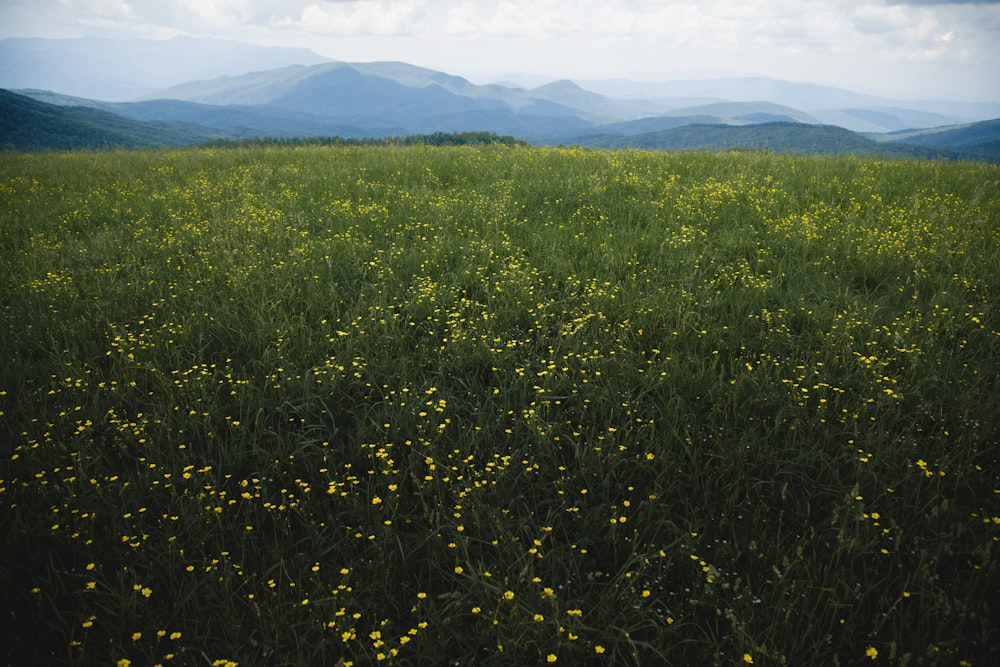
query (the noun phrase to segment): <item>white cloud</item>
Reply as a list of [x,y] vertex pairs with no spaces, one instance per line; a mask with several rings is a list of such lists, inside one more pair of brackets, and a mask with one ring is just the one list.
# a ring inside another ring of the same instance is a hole
[[470,2],[463,2],[457,6],[448,8],[445,13],[444,19],[442,23],[442,34],[461,37],[474,35],[480,26],[479,14],[476,3]]
[[859,7],[851,12],[852,25],[859,33],[867,35],[876,35],[894,32],[905,28],[914,21],[914,10],[906,8],[900,5],[889,5],[867,4]]
[[362,35],[406,35],[416,33],[422,2],[396,2],[377,0],[348,2],[327,2],[309,5],[303,10],[296,26],[307,32],[325,35],[357,36]]

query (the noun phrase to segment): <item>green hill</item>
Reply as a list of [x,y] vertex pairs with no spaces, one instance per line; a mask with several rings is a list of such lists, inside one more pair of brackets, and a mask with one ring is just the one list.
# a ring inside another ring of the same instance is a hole
[[887,136],[887,141],[895,143],[940,148],[956,151],[973,158],[996,162],[1000,161],[1000,118],[974,123],[921,130],[893,133]]
[[[242,106],[209,104],[167,99],[133,103],[107,103],[68,97],[42,91],[28,91],[31,97],[0,89],[0,150],[28,151],[186,146],[222,139],[236,139],[316,137],[358,139],[377,137],[488,132],[541,143],[607,148],[633,147],[656,150],[764,150],[779,153],[824,155],[845,154],[1000,161],[1000,120],[925,130],[866,136],[838,126],[797,122],[779,114],[794,111],[776,105],[754,104],[705,106],[702,110],[728,110],[730,123],[719,115],[661,116],[595,126],[575,116],[555,113],[546,100],[516,110],[501,108],[440,107],[452,110],[422,117],[419,113],[397,126],[394,118],[384,118],[380,127],[376,116],[364,116],[365,104],[346,100],[342,116],[330,117],[271,106]],[[368,103],[380,107],[396,105],[426,111],[435,105],[424,99],[451,95],[441,86],[409,96],[389,95],[383,88]],[[329,102],[328,92],[312,101],[321,107]],[[367,88],[360,86],[354,91],[361,96]],[[407,89],[390,82],[396,92]],[[741,121],[734,121],[736,112],[743,113]],[[302,109],[301,100],[290,106]],[[313,88],[308,95],[320,94]]]
[[916,146],[911,144],[878,142],[841,127],[787,122],[771,122],[752,125],[693,124],[661,131],[638,134],[630,136],[608,135],[581,138],[578,143],[592,147],[607,148],[632,147],[661,150],[728,150],[733,149],[766,150],[780,153],[826,155],[843,154],[903,156],[929,158],[959,158],[967,156],[959,152],[936,146]]
[[193,145],[226,135],[222,132],[192,124],[174,121],[142,122],[98,109],[87,107],[65,107],[48,104],[4,90],[0,90],[0,150],[31,151],[124,148]]

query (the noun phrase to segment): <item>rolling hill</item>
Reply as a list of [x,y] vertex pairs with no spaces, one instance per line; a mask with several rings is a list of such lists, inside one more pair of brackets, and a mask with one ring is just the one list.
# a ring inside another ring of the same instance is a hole
[[846,154],[923,157],[927,158],[942,157],[957,159],[963,157],[959,152],[936,146],[916,146],[904,143],[878,142],[841,127],[780,121],[748,125],[688,124],[665,130],[631,135],[609,134],[580,137],[578,143],[591,147],[608,148],[634,147],[658,150],[727,150],[731,149],[764,150],[783,153],[806,154]]
[[962,153],[974,158],[1000,162],[1000,118],[982,122],[912,131],[897,132],[884,136],[886,141],[899,144],[944,148]]
[[102,110],[88,107],[59,107],[0,89],[0,150],[36,151],[105,148],[126,148],[193,145],[226,135],[211,129],[178,121],[139,121]]
[[[802,153],[847,153],[1000,160],[997,122],[948,123],[949,116],[902,107],[862,107],[812,112],[767,100],[707,101],[703,98],[629,100],[588,90],[571,81],[559,81],[529,89],[498,84],[476,85],[463,78],[401,62],[346,63],[328,62],[314,65],[296,65],[181,84],[160,91],[138,102],[107,102],[34,89],[4,94],[2,146],[22,150],[82,147],[188,145],[214,139],[324,137],[377,138],[438,133],[485,132],[514,137],[538,144],[661,149],[754,149]],[[893,127],[896,132],[858,132],[823,121],[833,115],[852,118],[866,127]],[[775,97],[789,100],[812,89],[755,81],[756,89],[776,89]],[[819,91],[815,105],[833,100],[838,92]],[[846,95],[842,99],[859,104],[877,101],[864,96]],[[708,94],[714,88],[692,86],[683,92]],[[940,123],[936,128],[920,127],[929,123]]]
[[359,138],[368,135],[360,128],[318,117],[311,114],[282,109],[244,105],[213,105],[169,99],[152,100],[139,102],[106,102],[57,94],[50,91],[20,90],[16,93],[38,101],[62,107],[91,107],[136,120],[145,121],[180,121],[217,130],[221,136],[235,138],[262,137],[337,136]]
[[639,82],[624,80],[596,80],[578,82],[586,88],[613,98],[648,99],[677,108],[721,102],[752,102],[763,100],[800,110],[816,118],[821,123],[838,125],[858,132],[887,132],[907,128],[924,128],[984,120],[1000,116],[1000,104],[994,103],[930,100],[895,100],[833,87],[801,82],[780,81],[764,77],[724,78],[659,82]]
[[[335,67],[375,79],[366,81],[369,93],[391,81],[407,89],[440,88],[457,97],[441,97],[450,103],[472,105],[471,110],[439,109],[415,123],[423,127],[430,116],[458,122],[463,129],[476,119],[465,114],[488,109],[487,116],[498,116],[507,127],[518,128],[532,139],[543,138],[531,128],[539,116],[574,117],[594,126],[668,115],[700,116],[703,112],[691,109],[718,103],[756,104],[765,102],[792,109],[811,118],[772,112],[708,113],[730,123],[789,121],[836,125],[858,132],[877,133],[955,125],[1000,117],[1000,103],[968,102],[948,100],[896,100],[823,85],[777,80],[759,76],[667,81],[590,80],[556,81],[543,85],[514,83],[478,85],[458,76],[398,62],[340,63],[303,48],[276,48],[216,39],[175,38],[163,39],[0,39],[0,88],[48,90],[75,97],[123,102],[169,98],[224,106],[271,107],[293,88],[313,102],[323,99],[312,79]],[[407,131],[407,125],[382,116],[354,129],[362,133]],[[270,133],[288,132],[289,122],[276,124],[257,118],[245,128]],[[303,131],[315,131],[316,124],[303,118]],[[574,133],[580,124],[574,122],[563,135]],[[526,116],[512,119],[498,109]],[[367,118],[372,112],[371,106],[362,113]]]
[[[838,118],[846,125],[874,132],[954,124],[955,118],[933,112],[888,105],[889,101],[830,88],[759,79],[694,83],[674,89],[692,95],[718,92],[721,84],[733,86],[738,98],[757,93],[800,103],[811,98],[813,107],[836,103],[874,106],[805,112],[796,107],[767,100],[711,101],[695,97],[664,99],[629,99],[601,94],[564,80],[529,89],[500,85],[476,85],[463,78],[399,62],[350,63],[338,62],[309,66],[298,66],[186,84],[157,92],[156,96],[212,105],[252,105],[259,109],[281,109],[339,121],[370,135],[483,130],[515,135],[533,142],[562,143],[596,135],[635,135],[662,131],[690,124],[745,125],[780,122],[816,125],[836,125],[823,119]],[[988,110],[984,104],[964,113]],[[261,131],[277,133],[270,125]]]
[[468,131],[483,130],[517,134],[527,139],[540,140],[557,130],[574,130],[594,124],[589,118],[615,104],[596,94],[581,102],[582,88],[574,92],[575,98],[561,103],[551,88],[543,87],[539,93],[497,85],[478,86],[462,78],[398,62],[375,63],[331,63],[307,67],[292,67],[187,84],[156,92],[156,97],[213,105],[253,105],[260,109],[300,113],[355,126],[370,136],[433,131]]

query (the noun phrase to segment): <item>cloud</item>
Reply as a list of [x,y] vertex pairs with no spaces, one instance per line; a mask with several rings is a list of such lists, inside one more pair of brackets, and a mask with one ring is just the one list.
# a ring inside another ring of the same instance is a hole
[[912,11],[898,5],[881,5],[867,4],[856,9],[850,14],[853,27],[860,33],[866,35],[883,35],[905,31],[917,22],[926,20],[927,14],[916,20]]
[[923,5],[927,6],[936,5],[977,5],[1000,4],[1000,0],[888,0],[888,4],[905,5]]
[[551,0],[501,0],[497,2],[466,2],[444,9],[446,34],[461,35],[474,34],[497,37],[555,38],[565,36],[628,37],[669,39],[675,41],[710,43],[715,41],[732,42],[755,38],[777,26],[788,26],[790,16],[802,15],[800,4],[788,0],[771,2],[738,2],[733,0],[683,1],[666,3],[649,0],[624,0],[617,2],[600,2],[593,0],[578,0],[570,4]]
[[304,31],[323,35],[340,36],[378,35],[382,36],[415,34],[421,15],[419,2],[392,2],[376,0],[332,1],[328,0],[321,4],[311,4],[304,9],[296,25]]

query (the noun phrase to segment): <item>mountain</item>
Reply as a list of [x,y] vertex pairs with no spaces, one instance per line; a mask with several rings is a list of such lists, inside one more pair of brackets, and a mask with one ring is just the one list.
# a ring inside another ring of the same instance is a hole
[[108,102],[64,95],[47,91],[29,89],[12,91],[39,101],[58,106],[91,107],[136,120],[145,121],[179,121],[219,131],[219,135],[227,138],[326,136],[338,136],[348,138],[361,138],[369,135],[363,129],[344,123],[340,123],[305,113],[246,105],[211,105],[166,99],[137,102]]
[[[841,127],[787,121],[734,124],[723,123],[718,117],[674,115],[596,126],[579,119],[519,113],[511,109],[491,108],[430,115],[409,126],[408,134],[441,132],[440,127],[470,127],[484,124],[503,129],[530,131],[551,137],[546,143],[553,143],[558,135],[575,145],[605,148],[632,147],[661,150],[692,150],[754,149],[788,153],[877,155],[1000,161],[1000,119],[949,127],[863,136]],[[202,143],[218,138],[295,137],[305,123],[314,123],[314,130],[328,129],[326,136],[361,137],[358,128],[336,125],[323,117],[300,113],[279,113],[264,107],[230,105],[221,106],[171,100],[130,103],[97,102],[34,90],[37,95],[61,103],[56,105],[0,89],[0,149],[25,151],[180,146]],[[245,124],[249,122],[277,128],[284,119],[287,132],[262,132]],[[183,122],[177,118],[212,119],[219,127]],[[176,120],[138,120],[108,110],[123,110],[135,116]],[[739,104],[721,105],[729,111],[746,109]],[[582,133],[570,138],[568,124]],[[294,87],[285,95],[295,98]]]
[[[148,148],[202,144],[209,145],[242,145],[248,138],[251,144],[271,143],[298,145],[311,142],[294,133],[272,133],[267,136],[251,128],[237,127],[222,131],[194,124],[175,121],[142,122],[90,106],[72,106],[65,103],[73,99],[48,92],[47,96],[60,99],[64,105],[55,105],[0,89],[0,151],[34,152],[56,150],[90,150]],[[455,145],[493,143],[517,144],[522,143],[511,137],[482,132],[447,133],[435,132],[421,135],[409,134],[403,141],[389,140],[398,143],[423,143],[437,145]],[[317,133],[318,142],[325,145],[352,139],[363,140],[364,136],[346,125],[341,132]],[[216,107],[226,113],[254,112],[253,107]],[[168,102],[167,109],[173,108],[181,115],[186,108],[204,106],[180,102],[171,107]],[[100,103],[112,106],[123,105],[134,111],[144,104]],[[155,113],[164,113],[155,103],[151,108]]]
[[837,126],[781,122],[739,125],[688,123],[667,129],[631,134],[594,133],[577,137],[569,142],[589,147],[606,148],[632,147],[659,150],[727,150],[731,149],[764,150],[785,153],[812,154],[848,154],[932,159],[981,160],[1000,163],[1000,118],[975,123],[924,130],[873,134],[865,136]]
[[[155,97],[213,105],[251,105],[276,112],[292,111],[356,126],[369,136],[433,132],[490,131],[535,140],[559,131],[577,130],[592,124],[588,117],[598,112],[571,106],[582,102],[578,99],[565,104],[553,101],[551,91],[536,92],[498,85],[478,86],[465,79],[399,62],[358,63],[335,62],[307,67],[296,66],[185,84],[156,92]],[[594,93],[586,103],[598,108],[604,99]]]
[[[291,107],[276,104],[279,97],[293,88],[314,104],[322,101],[316,90],[320,76],[347,81],[348,71],[378,80],[361,79],[365,84],[393,82],[406,89],[440,88],[456,97],[427,97],[426,102],[447,102],[446,115],[475,109],[510,110],[518,114],[575,116],[595,125],[669,115],[704,115],[690,109],[720,103],[769,103],[791,108],[812,118],[766,111],[739,118],[734,122],[790,120],[838,125],[860,132],[882,132],[974,122],[1000,116],[1000,104],[941,101],[900,101],[828,86],[755,77],[648,82],[622,80],[556,81],[532,87],[510,84],[476,85],[461,77],[400,62],[347,63],[330,60],[307,49],[267,47],[222,40],[178,37],[166,40],[120,39],[0,39],[0,87],[15,89],[43,89],[78,97],[115,101],[167,98],[218,105]],[[387,127],[381,120],[370,126]],[[415,93],[397,88],[395,93]]]
[[[357,63],[335,62],[307,67],[297,66],[193,82],[158,91],[148,97],[177,99],[212,104],[243,104],[301,108],[303,102],[313,111],[323,114],[353,112],[369,114],[375,110],[386,113],[394,112],[371,104],[402,95],[410,102],[423,95],[433,104],[435,108],[409,110],[421,113],[453,112],[464,109],[507,108],[518,112],[541,108],[564,115],[574,115],[581,109],[570,104],[553,103],[553,96],[542,89],[539,93],[498,85],[476,85],[463,78],[404,63],[390,62]],[[602,98],[591,103],[600,105]]]
[[603,80],[580,82],[584,87],[614,97],[653,97],[661,99],[682,99],[698,98],[708,101],[733,101],[742,102],[765,100],[778,104],[806,110],[872,105],[885,101],[880,98],[833,87],[814,84],[790,82],[761,77],[732,77],[700,80],[679,80],[663,82],[636,82],[625,80]]
[[759,101],[749,102],[720,102],[712,104],[676,109],[665,115],[670,116],[681,116],[706,115],[714,117],[728,124],[750,124],[766,122],[777,122],[781,121],[814,124],[820,123],[817,119],[797,109],[776,103]]
[[249,71],[271,69],[295,64],[312,65],[329,60],[307,49],[258,46],[223,40],[177,37],[169,40],[120,39],[27,39],[17,38],[0,40],[0,88],[14,89],[25,88],[48,89],[71,95],[117,101],[137,98],[159,89],[189,81],[239,74]]
[[191,145],[217,138],[226,134],[192,124],[173,121],[146,122],[138,121],[92,107],[65,107],[48,104],[4,90],[0,90],[0,150],[17,150],[21,151],[126,148]]
[[812,111],[811,115],[826,124],[836,125],[860,132],[889,132],[907,129],[935,127],[954,124],[960,120],[956,117],[932,112],[896,107],[864,107],[862,108],[849,108]]
[[[830,87],[755,78],[641,84],[627,81],[576,83],[564,79],[530,89],[509,85],[476,85],[463,78],[398,62],[351,63],[337,62],[308,67],[299,66],[193,82],[159,91],[154,96],[204,103],[277,106],[322,115],[360,112],[366,116],[378,109],[380,127],[395,111],[383,105],[386,99],[400,100],[409,118],[433,116],[430,106],[439,106],[439,111],[452,117],[457,113],[489,110],[491,116],[504,109],[525,115],[574,117],[594,126],[667,116],[711,116],[719,122],[736,124],[785,121],[837,125],[859,132],[882,132],[957,124],[1000,116],[1000,104],[921,102],[900,102]],[[544,133],[530,132],[528,138],[537,138]]]
[[[441,132],[481,132],[485,129],[494,133],[535,139],[565,132],[578,132],[592,126],[558,106],[553,114],[541,113],[536,107],[524,107],[522,112],[500,107],[466,109],[429,106],[426,114],[409,117],[397,113],[429,101],[418,96],[413,105],[397,105],[387,98],[383,100],[392,111],[382,114],[363,114],[364,107],[347,107],[347,115],[306,113],[276,106],[214,105],[166,99],[127,103],[98,101],[30,89],[18,91],[24,99],[44,105],[50,115],[57,115],[61,118],[74,118],[83,111],[99,112],[105,120],[151,122],[178,121],[195,130],[192,136],[177,136],[171,145],[187,145],[215,137],[234,138],[270,137],[277,138],[332,136],[361,139]],[[7,147],[28,150],[72,148],[60,142],[51,146],[7,142]],[[23,119],[7,114],[10,128]],[[321,110],[332,111],[313,100]],[[118,142],[112,145],[126,146],[131,144]],[[348,119],[354,119],[359,124],[351,124]],[[288,97],[295,101],[294,91]]]
[[[184,145],[211,138],[308,137],[380,138],[394,136],[479,132],[511,136],[534,143],[655,148],[755,148],[791,152],[846,152],[996,159],[992,126],[969,129],[968,121],[955,120],[958,113],[1000,112],[1000,105],[942,107],[940,102],[913,109],[909,103],[882,99],[833,88],[755,78],[639,85],[621,81],[599,84],[618,96],[607,95],[565,79],[530,88],[502,84],[476,85],[464,78],[402,62],[356,63],[329,61],[310,65],[297,64],[185,82],[150,92],[137,101],[105,101],[32,88],[16,91],[54,108],[26,108],[23,101],[8,110],[7,135],[21,137],[10,145],[27,145],[23,127],[40,127],[43,135],[52,138],[54,119],[112,130],[118,139],[101,138],[100,145],[121,145],[123,134],[141,143]],[[919,132],[931,127],[956,127],[956,135],[949,131]],[[85,117],[85,108],[116,117]],[[80,136],[83,130],[75,125],[68,135]],[[206,46],[221,49],[220,43],[210,40]],[[625,97],[645,90],[646,97]],[[728,92],[734,99],[714,97]],[[125,120],[144,125],[123,126]]]
[[783,153],[812,154],[845,154],[956,158],[961,156],[946,149],[914,146],[903,143],[878,142],[841,127],[784,122],[771,122],[739,126],[716,124],[711,125],[693,124],[656,132],[631,135],[611,135],[580,137],[580,143],[589,147],[608,148],[632,147],[661,150],[765,150]]
[[912,145],[952,150],[974,158],[1000,162],[1000,118],[991,120],[957,126],[943,127],[914,131],[895,132],[881,138],[889,143]]
[[530,89],[527,93],[533,99],[544,100],[577,110],[594,122],[619,120],[623,118],[632,119],[654,114],[663,110],[661,106],[655,103],[643,103],[637,100],[616,100],[583,88],[570,80],[560,80]]
[[903,110],[911,113],[915,111],[944,116],[949,123],[974,122],[1000,116],[1000,103],[932,100],[899,100],[871,95],[834,87],[807,83],[776,80],[765,77],[733,77],[699,80],[685,80],[661,82],[638,82],[620,79],[577,82],[585,88],[615,98],[636,98],[655,99],[676,108],[721,101],[749,102],[763,100],[799,109],[814,115],[842,110],[881,110],[891,112]]

